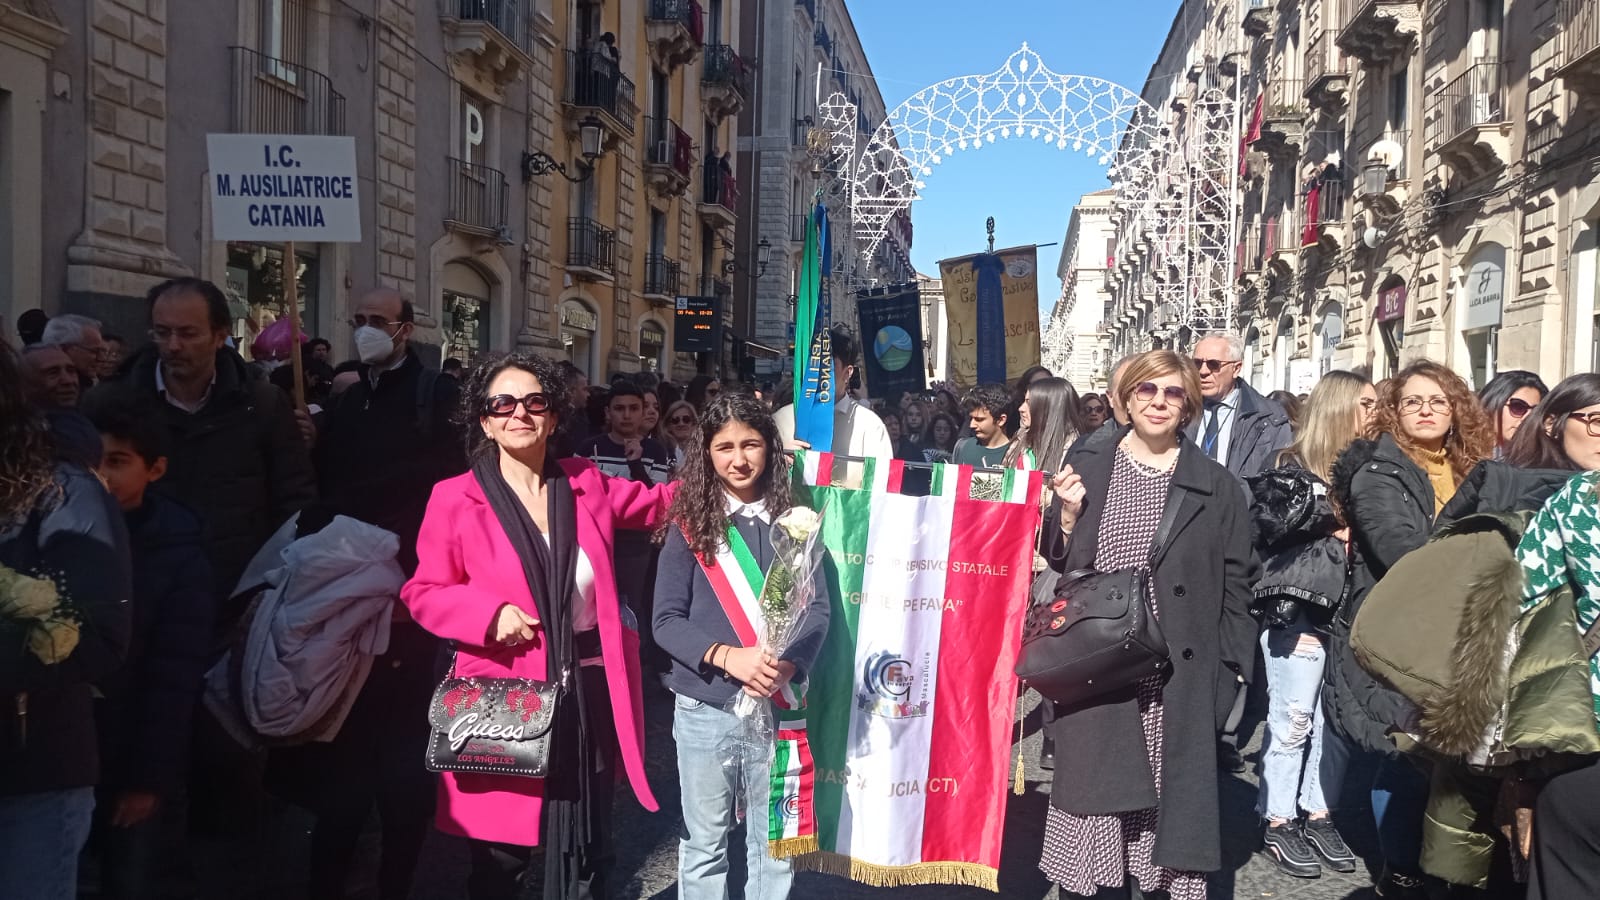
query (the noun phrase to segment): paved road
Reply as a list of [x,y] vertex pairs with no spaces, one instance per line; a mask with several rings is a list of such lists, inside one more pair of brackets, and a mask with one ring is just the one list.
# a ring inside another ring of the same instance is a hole
[[[630,796],[620,803],[618,827],[620,899],[676,900],[677,894],[675,868],[679,800],[670,730],[671,708],[664,695],[652,695],[649,716],[650,775],[664,812],[647,815]],[[1284,875],[1258,853],[1259,831],[1253,811],[1256,790],[1253,776],[1226,776],[1223,782],[1225,871],[1214,881],[1211,900],[1262,898],[1302,900],[1364,900],[1371,896],[1366,870],[1345,877],[1331,873],[1318,880],[1303,880]],[[1023,750],[1029,765],[1027,794],[1010,798],[1000,880],[1001,897],[1023,900],[1055,899],[1057,893],[1036,869],[1048,796],[1048,774],[1036,768],[1040,738],[1031,719]],[[829,876],[806,874],[797,878],[796,900],[991,900],[996,895],[972,888],[932,887],[874,889]],[[413,895],[414,900],[457,900],[465,873],[465,855],[458,842],[436,836],[427,849],[422,876]],[[1346,828],[1353,846],[1370,855],[1373,848],[1366,814],[1357,813]]]

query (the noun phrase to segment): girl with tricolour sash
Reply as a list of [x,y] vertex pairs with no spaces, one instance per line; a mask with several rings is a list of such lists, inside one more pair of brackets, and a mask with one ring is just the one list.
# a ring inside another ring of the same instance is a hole
[[[728,895],[729,838],[738,820],[739,802],[718,750],[740,724],[728,707],[740,691],[755,698],[791,698],[820,649],[828,628],[828,595],[818,589],[797,636],[787,651],[776,657],[759,647],[761,586],[774,557],[772,525],[791,509],[790,469],[773,416],[754,398],[726,393],[708,403],[701,415],[695,441],[685,442],[681,482],[665,527],[656,585],[654,624],[657,643],[672,659],[664,683],[675,695],[674,729],[685,825],[679,851],[679,900],[721,900]],[[794,830],[781,820],[802,808],[809,818],[809,802],[763,804],[772,776],[767,762],[747,762],[741,779],[747,787],[746,900],[780,900],[789,896],[794,874],[788,858],[774,858],[768,841]]]

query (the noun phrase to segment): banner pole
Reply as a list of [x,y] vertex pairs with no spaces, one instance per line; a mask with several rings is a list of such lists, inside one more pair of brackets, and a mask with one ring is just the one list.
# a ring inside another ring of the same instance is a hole
[[301,333],[297,278],[298,265],[293,241],[285,241],[283,252],[284,256],[283,269],[285,281],[284,296],[290,318],[291,334],[290,358],[294,380],[293,393],[296,409],[307,410],[300,339]]

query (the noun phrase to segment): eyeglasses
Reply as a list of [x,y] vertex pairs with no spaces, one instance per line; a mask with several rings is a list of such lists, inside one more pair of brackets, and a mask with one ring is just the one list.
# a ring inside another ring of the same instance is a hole
[[1505,405],[1505,409],[1510,413],[1513,418],[1522,419],[1534,408],[1533,404],[1519,398],[1510,398]]
[[1097,404],[1087,405],[1084,408],[1084,412],[1091,414],[1102,414],[1106,409],[1102,406]]
[[1583,423],[1589,436],[1594,437],[1600,437],[1600,413],[1589,413],[1573,412],[1568,415],[1568,418]]
[[354,314],[348,321],[349,326],[354,329],[366,326],[371,326],[383,330],[392,327],[396,328],[407,323],[399,322],[390,323],[383,315],[372,315]]
[[1139,401],[1148,403],[1154,401],[1159,394],[1164,396],[1167,403],[1180,406],[1186,406],[1188,397],[1186,390],[1181,386],[1174,385],[1162,388],[1152,382],[1143,382],[1135,388],[1134,395]]
[[181,343],[191,343],[201,340],[210,333],[197,328],[183,328],[175,329],[159,326],[150,328],[148,333],[153,342],[160,344],[164,344],[175,338]]
[[547,394],[540,392],[534,392],[520,398],[507,394],[500,394],[489,397],[485,403],[484,410],[486,415],[498,418],[508,417],[514,414],[519,404],[531,415],[541,415],[550,409],[550,400]]
[[1413,395],[1401,399],[1399,406],[1402,415],[1414,415],[1419,413],[1426,404],[1430,412],[1441,413],[1448,413],[1452,412],[1449,399],[1441,394],[1429,398]]
[[1197,370],[1215,373],[1222,371],[1225,367],[1239,365],[1239,361],[1227,360],[1194,358],[1193,362]]
[[675,416],[668,419],[670,425],[691,425],[695,423],[693,417],[685,416]]

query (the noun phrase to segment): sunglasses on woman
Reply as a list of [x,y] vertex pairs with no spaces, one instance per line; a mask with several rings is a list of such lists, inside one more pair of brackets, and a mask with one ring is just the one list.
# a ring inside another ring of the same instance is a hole
[[1164,396],[1168,403],[1181,406],[1187,403],[1187,391],[1181,386],[1174,385],[1162,388],[1152,382],[1143,382],[1136,387],[1134,396],[1142,402],[1151,402],[1160,394]]
[[1522,399],[1514,397],[1506,401],[1505,408],[1515,419],[1523,419],[1535,406]]
[[530,415],[541,415],[550,409],[550,400],[547,394],[540,392],[534,392],[522,397],[505,394],[494,395],[485,400],[484,413],[491,417],[501,418],[513,415],[520,404]]
[[671,425],[692,425],[694,421],[693,417],[680,415],[669,418],[668,423]]

